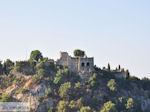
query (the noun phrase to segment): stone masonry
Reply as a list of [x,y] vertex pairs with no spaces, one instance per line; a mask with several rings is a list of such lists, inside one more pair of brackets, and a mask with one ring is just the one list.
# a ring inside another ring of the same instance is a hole
[[56,64],[59,65],[65,66],[68,67],[69,70],[73,72],[88,73],[92,72],[94,69],[94,58],[92,57],[85,57],[87,56],[83,57],[73,57],[69,56],[67,52],[60,52],[60,59],[57,60]]

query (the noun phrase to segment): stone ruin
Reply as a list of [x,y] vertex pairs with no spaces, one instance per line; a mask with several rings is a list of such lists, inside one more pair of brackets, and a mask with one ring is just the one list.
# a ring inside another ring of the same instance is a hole
[[92,57],[86,57],[88,56],[82,57],[73,57],[69,56],[67,52],[60,52],[60,60],[59,58],[56,62],[57,65],[60,65],[68,67],[69,70],[73,72],[76,72],[84,74],[85,73],[92,73],[90,72],[94,71],[94,58]]

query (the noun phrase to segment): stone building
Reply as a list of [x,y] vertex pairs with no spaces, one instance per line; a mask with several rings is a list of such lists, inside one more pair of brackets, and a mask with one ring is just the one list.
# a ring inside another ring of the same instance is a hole
[[60,59],[57,60],[56,64],[59,65],[65,66],[69,68],[69,70],[73,72],[88,73],[93,71],[94,69],[94,58],[92,57],[86,57],[88,56],[82,57],[73,57],[69,56],[67,52],[60,52]]

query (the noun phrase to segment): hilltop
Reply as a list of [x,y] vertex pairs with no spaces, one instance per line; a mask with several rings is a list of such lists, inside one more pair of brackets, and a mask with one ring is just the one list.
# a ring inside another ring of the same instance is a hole
[[[67,54],[67,60],[69,59],[71,61],[60,61],[62,58],[55,62],[53,59],[49,59],[43,56],[41,52],[37,50],[31,52],[29,60],[13,62],[9,59],[0,64],[0,102],[15,102],[13,101],[22,102],[30,102],[31,111],[42,112],[95,112],[149,112],[150,110],[150,86],[149,88],[150,81],[148,78],[140,79],[136,77],[131,76],[128,70],[126,70],[119,65],[114,71],[109,63],[107,67],[100,68],[94,64],[94,59],[86,56],[84,51],[80,50],[74,50],[75,57],[69,57]],[[78,67],[73,69],[72,66],[75,67],[79,65]],[[76,62],[80,62],[80,64]],[[82,60],[84,63],[83,65]]]

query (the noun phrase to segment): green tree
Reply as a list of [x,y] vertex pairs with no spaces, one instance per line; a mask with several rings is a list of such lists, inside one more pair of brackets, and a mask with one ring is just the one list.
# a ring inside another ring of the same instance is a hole
[[79,49],[75,49],[77,50],[74,50],[74,56],[77,57],[84,57],[85,56],[85,52]]
[[81,106],[80,112],[92,112],[92,109],[88,106],[83,106],[82,108]]
[[14,67],[14,63],[9,59],[8,59],[4,62],[3,67],[3,69],[5,74],[9,74],[10,72]]
[[115,79],[110,79],[107,84],[107,87],[112,91],[116,91],[117,89],[117,85]]
[[126,70],[126,78],[129,79],[130,75],[130,74],[129,70]]
[[65,96],[66,98],[67,94],[68,91],[71,87],[71,83],[69,82],[67,82],[63,84],[62,83],[59,89],[59,95],[64,98]]
[[0,63],[0,75],[3,74],[3,66],[1,60]]
[[118,69],[121,70],[121,66],[119,65],[118,64]]
[[61,72],[61,70],[58,70],[55,77],[53,82],[55,83],[53,84],[57,84],[60,83],[61,80],[63,75]]
[[38,50],[35,50],[31,52],[30,57],[30,62],[38,62],[38,61],[43,59],[42,53]]
[[102,112],[116,112],[116,108],[114,103],[111,101],[109,101],[105,103],[104,104],[101,110],[99,111]]
[[110,70],[111,68],[109,62],[108,65],[107,69]]
[[134,102],[133,98],[128,98],[126,105],[126,109],[130,109],[134,107]]

